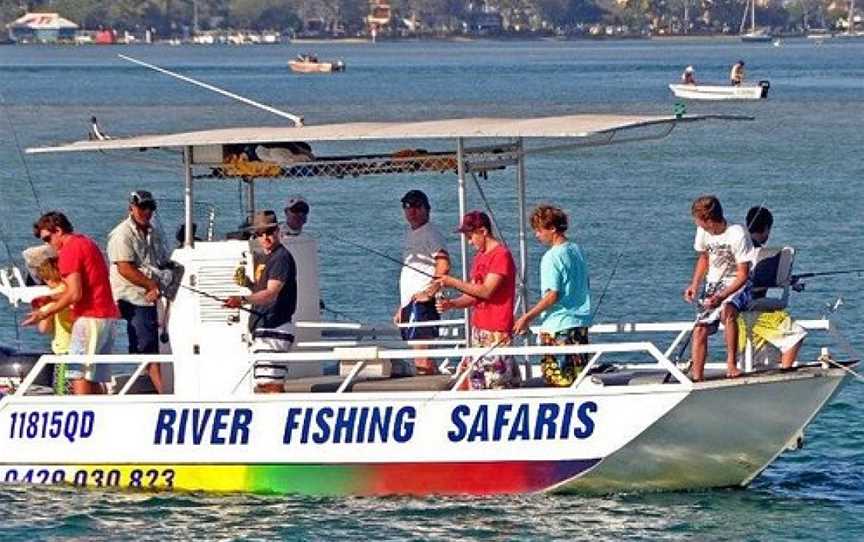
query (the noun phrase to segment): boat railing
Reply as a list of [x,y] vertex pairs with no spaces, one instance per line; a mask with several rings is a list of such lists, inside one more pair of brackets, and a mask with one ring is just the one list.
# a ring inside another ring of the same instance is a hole
[[[467,342],[464,337],[464,330],[465,320],[461,318],[453,319],[393,324],[389,323],[381,324],[364,324],[359,322],[343,321],[300,321],[295,324],[297,328],[314,329],[321,330],[322,339],[313,341],[297,341],[297,348],[326,348],[360,346],[364,344],[379,344],[398,343],[402,345],[406,344],[410,346],[465,346]],[[401,334],[402,329],[424,328],[437,327],[440,335],[436,338],[403,340]]]

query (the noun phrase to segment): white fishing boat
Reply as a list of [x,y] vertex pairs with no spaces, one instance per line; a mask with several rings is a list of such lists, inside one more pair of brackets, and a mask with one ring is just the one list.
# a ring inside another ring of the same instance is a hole
[[[758,367],[749,352],[741,362],[746,375],[736,379],[712,378],[695,384],[678,368],[674,355],[693,326],[692,322],[599,324],[592,327],[592,344],[572,346],[501,346],[496,352],[521,358],[526,385],[518,389],[459,391],[464,376],[451,371],[463,356],[476,361],[490,350],[464,346],[468,325],[464,319],[442,323],[460,331],[458,337],[432,342],[422,355],[439,361],[444,375],[394,378],[391,374],[392,361],[416,356],[411,343],[382,343],[368,338],[377,332],[360,323],[321,322],[318,316],[317,249],[307,241],[291,246],[299,267],[298,343],[294,351],[281,354],[251,354],[248,346],[247,312],[222,307],[221,297],[249,292],[233,283],[233,270],[240,261],[252,272],[251,246],[246,240],[193,240],[192,211],[196,186],[211,179],[242,178],[250,184],[246,204],[254,210],[254,180],[263,176],[281,183],[315,176],[336,181],[392,174],[397,182],[409,174],[451,174],[460,212],[468,208],[466,186],[482,173],[500,179],[514,175],[519,222],[519,291],[523,310],[527,300],[526,157],[546,152],[657,139],[693,123],[745,119],[731,116],[682,116],[571,115],[541,118],[475,118],[409,122],[371,122],[311,126],[238,128],[86,141],[27,150],[34,154],[79,152],[116,153],[180,149],[187,238],[171,257],[182,271],[168,323],[171,355],[41,356],[12,393],[0,399],[0,482],[175,490],[321,494],[488,494],[538,492],[607,492],[746,486],[784,451],[800,445],[805,428],[845,382],[847,363],[834,360],[828,351],[788,372]],[[75,361],[109,365],[118,373],[132,364],[107,395],[52,395],[41,385],[55,364]],[[301,142],[333,151],[327,156],[289,164],[237,162],[236,149]],[[539,355],[585,353],[591,360],[570,388],[545,388],[538,376]],[[251,370],[258,359],[287,361],[290,368],[284,394],[254,394]],[[167,391],[159,396],[142,391],[146,365],[162,363]],[[15,303],[30,296],[28,288],[7,272],[1,293]],[[801,322],[810,330],[828,330],[832,322],[823,319]],[[404,148],[420,141],[437,150],[406,153]],[[323,375],[325,364],[339,363],[339,375]],[[461,239],[463,277],[467,266],[466,239]],[[381,152],[388,144],[399,153]],[[370,153],[357,154],[368,143]]]
[[698,85],[680,83],[668,85],[670,89],[676,97],[686,99],[716,101],[737,100],[741,101],[752,100],[758,100],[767,98],[770,87],[770,81],[764,80],[754,85],[744,84],[736,86],[730,85]]
[[288,65],[291,70],[296,73],[328,73],[345,71],[346,66],[342,60],[330,61],[319,61],[316,56],[307,54],[301,54],[295,59],[289,61]]

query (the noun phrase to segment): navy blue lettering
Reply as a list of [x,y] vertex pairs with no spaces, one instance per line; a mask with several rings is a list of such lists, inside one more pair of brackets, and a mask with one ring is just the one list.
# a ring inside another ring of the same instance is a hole
[[309,435],[313,410],[314,409],[308,408],[305,413],[303,423],[303,428],[301,438],[301,443],[304,444],[308,443]]
[[211,430],[211,444],[225,444],[225,438],[220,434],[222,430],[227,429],[228,425],[226,421],[224,421],[225,416],[229,414],[229,409],[223,408],[216,409]]
[[[537,420],[534,429],[534,440],[549,439],[555,438],[556,432],[556,425],[555,421],[560,412],[559,406],[555,403],[541,403],[538,408]],[[546,434],[544,438],[543,431],[545,427]]]
[[572,416],[574,407],[573,403],[569,402],[565,404],[565,406],[563,419],[561,424],[560,439],[569,439],[570,433],[570,429],[572,420]]
[[518,408],[508,438],[511,441],[518,439],[525,440],[530,440],[530,435],[529,422],[530,424],[529,407],[527,404],[521,404]]
[[370,443],[375,442],[376,435],[380,438],[382,443],[386,443],[388,440],[388,429],[390,425],[390,421],[392,414],[392,407],[386,407],[384,410],[384,417],[381,416],[381,409],[377,408],[372,409],[368,439]]
[[500,404],[497,409],[495,419],[495,424],[493,430],[493,441],[500,441],[502,437],[503,431],[509,422],[508,414],[512,409],[512,405],[508,404]]
[[414,425],[414,421],[416,417],[416,412],[415,407],[407,406],[400,409],[397,413],[394,422],[394,439],[396,442],[403,443],[411,439],[413,435]]
[[320,444],[326,443],[330,437],[330,426],[326,419],[328,418],[332,418],[334,414],[332,408],[324,407],[319,410],[315,418],[316,424],[319,430],[315,433],[313,433],[312,438],[313,442]]
[[182,409],[181,412],[180,419],[177,430],[177,437],[176,444],[185,444],[186,429],[188,422],[189,409]]
[[81,420],[80,438],[89,438],[92,434],[95,419],[95,415],[93,411],[86,410],[82,412]]
[[574,432],[574,437],[581,439],[588,438],[594,432],[595,423],[588,413],[596,413],[598,409],[597,404],[591,401],[587,401],[580,405],[577,412],[577,417],[584,427],[577,427]]
[[160,410],[157,416],[157,421],[154,436],[154,444],[163,444],[163,435],[165,439],[165,444],[171,444],[174,437],[174,432],[173,425],[176,420],[176,411],[172,409],[160,409]]
[[251,422],[253,414],[250,409],[239,408],[235,410],[230,432],[230,444],[248,444],[249,438],[249,425]]
[[451,442],[458,442],[464,439],[466,435],[467,429],[466,425],[462,417],[466,416],[470,414],[470,408],[466,405],[457,405],[451,412],[451,423],[455,426],[453,430],[448,431],[448,437]]
[[299,408],[290,408],[286,417],[285,427],[283,434],[283,444],[290,444],[291,440],[291,435],[294,429],[298,428],[299,424],[295,418],[303,411]]
[[202,417],[202,410],[197,408],[192,410],[192,441],[194,445],[200,445],[203,440],[204,434],[212,413],[211,408],[203,409],[203,420]]
[[361,443],[365,442],[366,430],[366,426],[369,413],[369,407],[362,407],[359,412],[359,420],[357,424],[356,436],[357,436],[356,442]]
[[488,409],[487,405],[482,405],[478,407],[467,441],[472,442],[478,439],[486,442],[489,438],[488,431]]
[[340,407],[337,411],[333,429],[333,443],[341,443],[344,435],[345,443],[351,443],[353,440],[353,433],[357,411],[355,407],[350,408]]

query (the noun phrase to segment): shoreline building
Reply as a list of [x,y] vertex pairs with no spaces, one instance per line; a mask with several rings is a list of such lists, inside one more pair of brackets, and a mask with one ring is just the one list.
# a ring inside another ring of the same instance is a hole
[[76,33],[79,26],[73,22],[62,17],[57,13],[27,13],[18,19],[8,24],[9,38],[17,43],[43,43],[74,42]]

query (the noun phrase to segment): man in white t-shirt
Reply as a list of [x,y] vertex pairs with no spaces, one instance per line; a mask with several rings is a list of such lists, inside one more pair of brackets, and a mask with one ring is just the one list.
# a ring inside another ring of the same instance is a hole
[[[701,196],[692,203],[691,213],[697,228],[694,244],[694,249],[698,254],[691,281],[684,292],[684,299],[689,303],[696,302],[702,310],[692,331],[692,379],[700,382],[704,376],[704,367],[707,354],[708,336],[716,331],[720,321],[724,324],[727,353],[727,364],[726,377],[731,378],[740,376],[741,372],[737,365],[737,353],[738,332],[736,320],[739,312],[746,309],[750,302],[751,297],[748,279],[753,249],[749,234],[744,226],[728,224],[724,217],[721,204],[715,196]],[[706,285],[700,297],[699,293],[703,278]]]
[[[429,222],[431,208],[427,196],[421,190],[409,190],[401,200],[405,218],[409,226],[403,245],[403,265],[400,278],[400,305],[393,316],[394,323],[415,323],[441,319],[435,306],[435,296],[439,288],[432,277],[446,275],[450,269],[450,262],[444,239],[436,227]],[[433,326],[402,328],[402,336],[404,340],[432,339],[438,337],[438,328]],[[414,360],[418,374],[437,374],[437,366],[429,359],[419,358]]]

